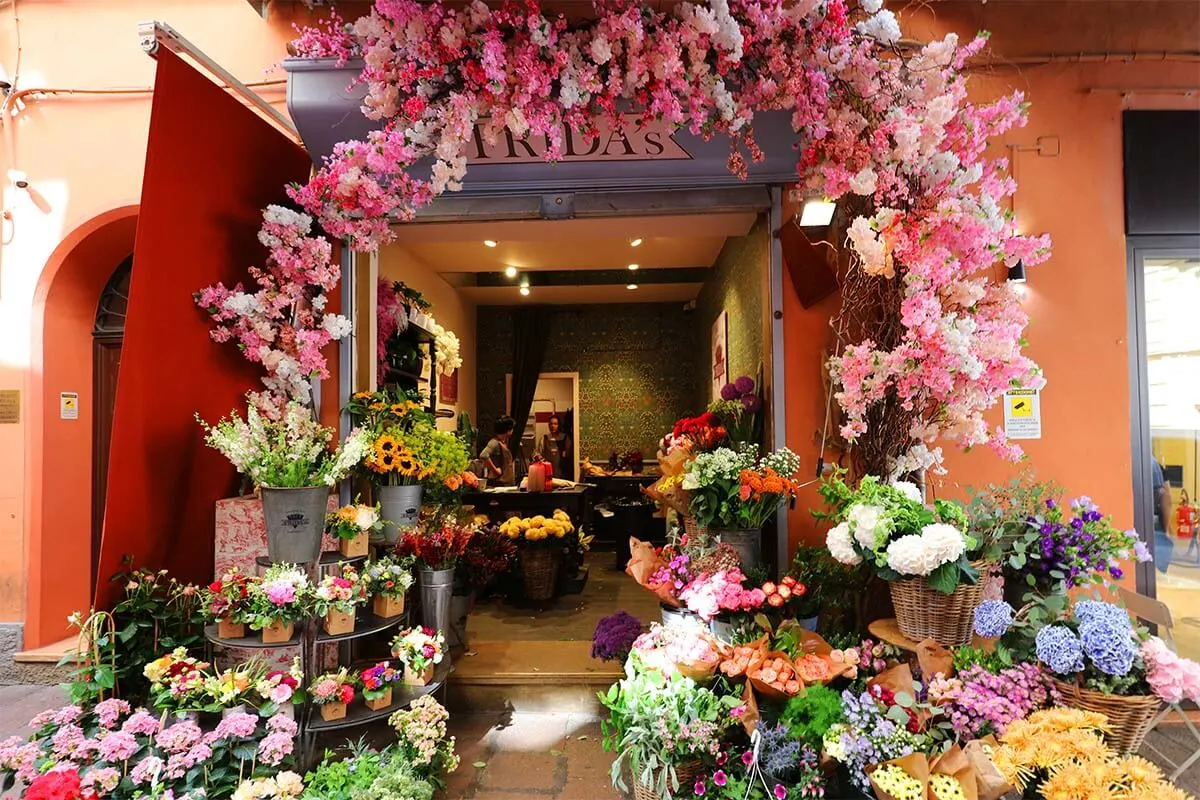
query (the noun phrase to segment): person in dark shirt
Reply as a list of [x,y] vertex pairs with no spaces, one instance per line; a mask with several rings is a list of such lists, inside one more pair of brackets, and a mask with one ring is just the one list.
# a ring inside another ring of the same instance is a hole
[[1174,544],[1170,536],[1168,524],[1171,516],[1172,500],[1169,484],[1165,480],[1163,469],[1156,458],[1152,458],[1152,486],[1154,501],[1154,529],[1155,533],[1154,560],[1158,570],[1165,574],[1171,562]]

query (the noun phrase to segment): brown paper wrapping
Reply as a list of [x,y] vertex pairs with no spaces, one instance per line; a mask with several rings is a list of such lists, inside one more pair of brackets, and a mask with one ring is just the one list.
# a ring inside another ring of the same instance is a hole
[[[940,756],[935,757],[930,763],[930,775],[943,774],[953,777],[959,781],[965,800],[979,800],[978,785],[978,778],[975,769],[961,748],[956,744]],[[931,785],[927,793],[929,800],[940,800],[934,793]]]
[[678,482],[668,486],[670,479],[682,473],[693,456],[689,451],[678,450],[670,454],[660,457],[658,463],[661,476],[655,483],[644,490],[647,496],[682,515],[687,515],[690,502],[690,493],[682,488]]
[[891,765],[897,766],[916,779],[928,790],[929,765],[925,756],[919,752],[910,755],[888,761],[868,769],[869,780],[877,800],[897,800],[893,795],[883,790],[876,784],[873,774],[878,769]]
[[988,736],[981,739],[968,742],[963,749],[964,756],[974,769],[978,800],[997,800],[1012,788],[1002,774],[991,761],[988,751],[998,746],[995,736]]
[[[758,672],[762,664],[747,669],[747,680],[761,696],[770,699],[780,701],[805,694],[804,683],[800,680],[798,675],[793,678],[797,684],[797,690],[793,692],[783,691],[750,673]],[[763,657],[763,662],[771,662],[777,659],[781,660],[794,671],[796,666],[789,656],[781,651],[766,651]]]
[[945,678],[953,677],[954,671],[953,667],[954,657],[952,652],[932,639],[926,639],[917,645],[916,651],[918,662],[923,678],[926,682],[935,675],[940,673]]
[[760,714],[752,685],[748,680],[743,689],[743,700],[745,707],[745,711],[742,717],[742,723],[747,735],[752,736],[756,728],[760,718]]
[[[735,678],[743,676],[746,670],[738,666],[732,657],[736,648],[730,645],[727,649],[726,659],[721,663],[721,672],[729,678]],[[753,651],[760,651],[765,654],[767,645],[768,637],[765,635],[756,641],[741,646],[750,648]],[[751,665],[755,663],[754,655],[751,653],[750,660]]]
[[660,586],[652,589],[649,584],[651,578],[659,568],[666,566],[665,562],[660,557],[651,543],[641,541],[634,537],[630,537],[631,558],[627,564],[626,571],[638,584],[655,594],[662,603],[677,608],[681,606],[680,601],[674,596],[672,588],[668,586]]

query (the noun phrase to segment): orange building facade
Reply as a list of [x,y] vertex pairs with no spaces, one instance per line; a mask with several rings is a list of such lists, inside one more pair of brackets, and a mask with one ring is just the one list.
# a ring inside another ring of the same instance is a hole
[[[137,23],[152,18],[169,24],[202,51],[277,107],[283,107],[283,70],[277,70],[294,22],[309,14],[302,3],[270,2],[265,19],[258,3],[232,0],[69,0],[55,3],[21,2],[0,7],[0,62],[13,88],[4,105],[2,164],[11,177],[3,186],[3,246],[0,252],[0,389],[8,415],[0,418],[0,681],[14,652],[55,642],[68,634],[66,616],[90,603],[93,565],[93,497],[97,471],[96,426],[103,425],[103,380],[98,380],[97,309],[115,271],[132,252],[137,223],[155,66],[138,44]],[[1200,13],[1193,2],[972,2],[929,3],[900,14],[906,35],[919,40],[947,30],[991,29],[993,57],[979,68],[973,89],[982,97],[1021,88],[1031,105],[1029,125],[1006,138],[1020,186],[1014,208],[1025,231],[1053,236],[1053,260],[1030,271],[1025,301],[1030,311],[1029,351],[1047,373],[1048,385],[1042,397],[1043,437],[1026,445],[1030,467],[1074,493],[1088,493],[1123,526],[1134,523],[1128,272],[1123,196],[1122,112],[1127,109],[1200,109],[1200,63],[1194,51],[1200,38]],[[820,367],[836,296],[806,310],[784,285],[784,340],[787,440],[809,468],[816,459],[825,412]],[[960,496],[964,487],[1005,479],[1016,470],[983,452],[952,456],[937,491]],[[819,536],[807,512],[817,497],[804,495],[789,523],[793,541]]]

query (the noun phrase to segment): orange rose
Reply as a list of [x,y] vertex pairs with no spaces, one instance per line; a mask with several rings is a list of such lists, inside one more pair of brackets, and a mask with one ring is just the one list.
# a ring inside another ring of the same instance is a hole
[[451,475],[446,477],[444,481],[446,487],[452,491],[457,491],[461,485],[461,478],[457,475]]

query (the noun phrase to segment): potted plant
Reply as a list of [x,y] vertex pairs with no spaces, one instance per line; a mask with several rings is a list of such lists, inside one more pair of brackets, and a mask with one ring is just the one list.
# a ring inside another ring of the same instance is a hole
[[198,721],[198,712],[205,706],[207,671],[211,664],[190,656],[185,648],[179,647],[146,665],[143,672],[150,685],[150,694],[153,707]]
[[385,661],[363,670],[360,674],[360,681],[363,687],[363,694],[366,707],[373,711],[378,711],[388,708],[392,703],[392,684],[400,681],[403,677],[403,672],[390,667],[390,662]]
[[266,674],[265,664],[257,659],[231,667],[217,674],[205,676],[204,689],[207,701],[201,710],[212,713],[219,712],[223,718],[235,713],[246,713],[248,707],[253,707],[258,696],[257,684]]
[[218,638],[232,640],[244,638],[251,579],[241,574],[237,567],[233,567],[208,585],[202,592],[202,609],[206,618],[216,621],[218,628]]
[[529,518],[512,517],[500,524],[500,531],[510,539],[518,542],[525,598],[534,601],[545,601],[554,597],[557,586],[564,538],[576,529],[565,512],[558,508],[549,518],[539,515]]
[[403,680],[406,685],[421,686],[428,685],[433,679],[435,667],[443,661],[445,640],[442,632],[426,627],[421,627],[399,632],[391,643],[391,654],[405,666]]
[[972,615],[982,599],[983,587],[979,574],[989,568],[980,541],[966,533],[968,520],[960,504],[940,499],[927,508],[917,485],[901,481],[889,485],[872,476],[864,477],[856,489],[848,487],[840,471],[824,481],[820,490],[829,512],[816,514],[837,524],[827,532],[826,544],[834,559],[851,566],[866,562],[874,574],[888,583],[900,631],[905,637],[918,642],[930,638],[949,648],[970,642]]
[[717,693],[674,671],[642,670],[634,662],[627,670],[625,677],[600,698],[610,717],[601,721],[604,750],[618,754],[611,771],[612,784],[620,791],[628,791],[623,772],[627,767],[632,775],[636,800],[667,800],[688,793],[704,759],[717,751],[725,733],[737,721],[731,712],[743,705],[739,697]]
[[295,632],[296,621],[307,616],[312,598],[312,588],[307,575],[293,564],[274,564],[266,570],[260,581],[251,584],[248,596],[247,619],[251,629],[261,631],[263,643],[284,643],[291,640]]
[[362,577],[372,601],[372,611],[377,617],[390,618],[398,616],[404,612],[406,595],[413,583],[413,575],[411,570],[412,558],[401,559],[394,556],[386,556],[381,559],[367,563],[363,570]]
[[281,713],[294,720],[296,705],[304,702],[303,679],[303,672],[298,655],[293,661],[288,670],[273,670],[266,673],[254,686],[261,700],[259,713],[268,717],[276,713]]
[[245,421],[235,413],[211,427],[196,415],[206,432],[205,442],[226,456],[237,469],[261,490],[269,558],[276,563],[308,563],[319,559],[330,488],[351,471],[368,453],[369,436],[358,428],[332,453],[328,446],[335,432],[314,419],[310,408],[293,400],[286,405],[278,419],[266,416],[252,403],[248,404]]
[[415,557],[417,564],[417,574],[419,579],[422,621],[425,626],[443,633],[449,629],[451,597],[453,593],[455,568],[477,530],[474,522],[463,521],[455,515],[435,513],[425,519],[418,528],[406,532],[400,542],[398,550],[402,555]]
[[699,527],[710,530],[719,540],[733,547],[741,554],[743,571],[753,570],[761,564],[761,529],[781,505],[794,497],[797,486],[793,480],[799,467],[799,457],[784,447],[759,459],[757,446],[749,445],[736,450],[726,447],[720,447],[710,452],[699,453],[685,467],[682,488],[690,492],[689,512]]
[[337,540],[341,556],[352,558],[368,555],[369,539],[372,533],[383,530],[379,505],[370,506],[356,503],[342,507],[328,516],[326,526],[331,536]]
[[320,674],[311,682],[309,689],[309,695],[314,703],[320,706],[320,713],[323,720],[332,721],[342,719],[346,716],[347,706],[353,699],[355,692],[355,680],[349,673],[348,669],[343,667],[337,672]]
[[[824,615],[855,611],[857,598],[866,588],[866,573],[860,568],[844,564],[835,559],[825,547],[800,545],[795,552],[788,575],[804,586],[807,591],[799,595],[793,592],[791,598],[781,606],[785,613],[795,617],[801,626],[813,631],[817,630],[819,619]],[[768,596],[768,605],[772,605]]]
[[355,627],[357,609],[366,603],[368,598],[367,587],[351,564],[343,564],[341,575],[327,574],[316,587],[313,593],[313,607],[316,614],[322,617],[323,628],[327,634],[335,636],[352,633]]

